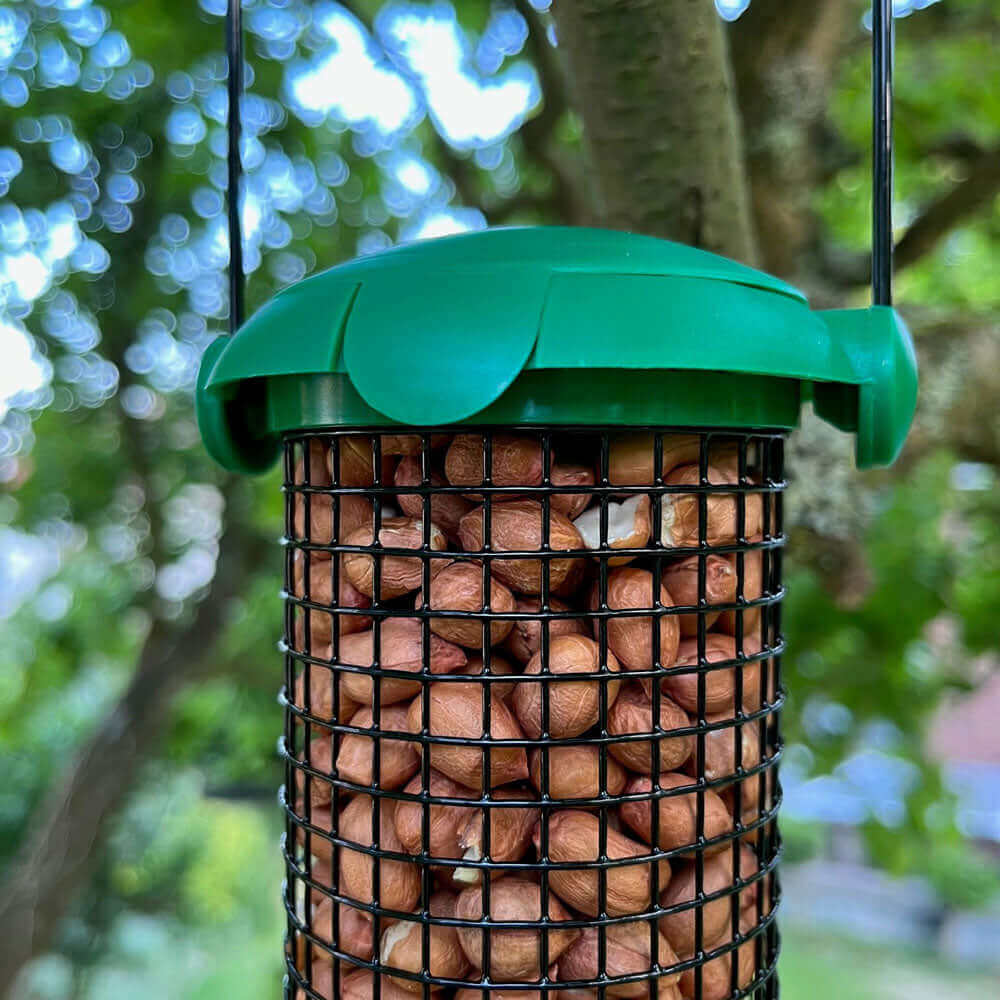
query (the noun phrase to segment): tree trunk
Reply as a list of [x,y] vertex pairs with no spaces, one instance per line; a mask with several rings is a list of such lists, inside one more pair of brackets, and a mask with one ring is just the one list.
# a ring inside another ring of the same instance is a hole
[[861,5],[854,0],[818,0],[808,3],[797,0],[754,0],[747,12],[730,27],[729,35],[736,88],[747,152],[747,166],[754,222],[764,269],[795,280],[812,267],[820,233],[813,203],[814,192],[844,160],[845,152],[827,118],[836,67],[853,23],[860,35]]
[[745,174],[741,134],[723,24],[708,0],[566,0],[552,6],[560,46],[565,53],[583,122],[600,204],[597,213],[604,225],[669,238],[711,250],[754,264],[757,256]]

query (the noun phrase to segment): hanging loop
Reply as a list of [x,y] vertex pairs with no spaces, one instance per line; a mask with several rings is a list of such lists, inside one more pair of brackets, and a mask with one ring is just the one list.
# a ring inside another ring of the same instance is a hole
[[893,175],[892,66],[893,44],[893,17],[892,0],[873,0],[873,223],[872,284],[874,305],[892,305],[893,238],[892,217]]
[[228,74],[227,80],[228,102],[227,130],[228,136],[227,165],[227,202],[230,257],[229,264],[229,329],[232,334],[242,325],[244,317],[244,276],[241,220],[240,216],[241,170],[240,144],[241,134],[241,100],[243,92],[243,44],[241,0],[228,0],[226,19],[226,39]]

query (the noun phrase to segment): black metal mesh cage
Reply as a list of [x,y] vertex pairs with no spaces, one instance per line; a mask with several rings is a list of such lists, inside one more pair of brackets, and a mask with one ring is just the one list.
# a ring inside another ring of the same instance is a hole
[[777,764],[780,757],[783,437],[780,433],[559,427],[297,434],[286,439],[285,789],[286,997],[475,1000],[777,997]]

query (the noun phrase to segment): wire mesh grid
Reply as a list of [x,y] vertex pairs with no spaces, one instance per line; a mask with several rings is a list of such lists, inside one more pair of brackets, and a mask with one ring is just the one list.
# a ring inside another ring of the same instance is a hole
[[284,734],[286,997],[464,1000],[777,997],[778,809],[780,760],[783,437],[777,432],[526,428],[303,433],[286,438],[285,728]]

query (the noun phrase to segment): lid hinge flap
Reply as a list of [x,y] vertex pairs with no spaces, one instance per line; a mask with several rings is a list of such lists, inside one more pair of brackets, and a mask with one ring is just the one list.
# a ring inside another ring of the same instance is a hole
[[857,389],[855,419],[850,421],[844,409],[847,397],[840,391],[842,384],[815,385],[815,402],[817,413],[835,426],[856,431],[856,459],[859,469],[891,465],[898,456],[913,420],[917,398],[917,360],[911,335],[902,317],[891,307],[875,306],[864,309],[834,310],[817,313],[827,325],[832,341],[838,345],[848,359],[855,374]]

